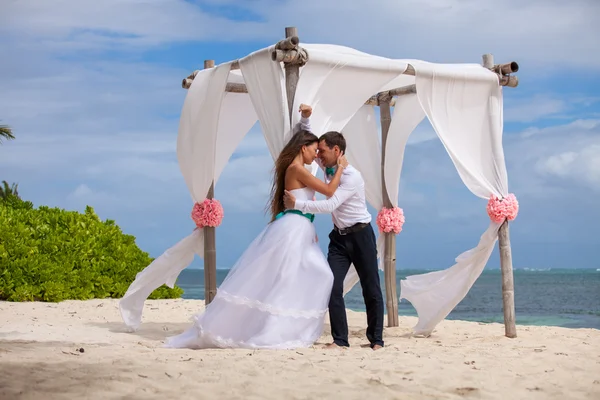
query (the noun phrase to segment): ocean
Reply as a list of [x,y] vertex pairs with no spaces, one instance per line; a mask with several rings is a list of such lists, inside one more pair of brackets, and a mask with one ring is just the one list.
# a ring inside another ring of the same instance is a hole
[[[575,328],[589,328],[600,329],[600,271],[595,269],[558,269],[538,270],[516,269],[514,272],[516,320],[518,325],[542,325]],[[463,300],[450,314],[446,319],[484,322],[503,322],[501,287],[501,270],[485,270]],[[176,283],[184,290],[183,299],[204,299],[204,271],[200,269],[187,269],[182,272]],[[346,307],[358,311],[365,311],[360,287],[358,283],[345,297]],[[399,314],[403,316],[416,316],[416,312],[409,302],[402,300],[399,304]],[[398,270],[397,274],[398,282],[407,276],[429,272],[424,270]],[[224,280],[229,270],[217,270],[217,286]],[[383,272],[381,272],[382,289],[384,290]]]

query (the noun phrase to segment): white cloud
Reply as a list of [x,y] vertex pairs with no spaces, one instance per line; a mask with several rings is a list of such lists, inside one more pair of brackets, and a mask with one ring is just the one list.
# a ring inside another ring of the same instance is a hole
[[[499,10],[497,1],[491,0],[470,1],[440,0],[419,1],[413,0],[402,1],[392,0],[374,3],[356,2],[310,0],[304,2],[295,9],[287,3],[279,8],[275,7],[270,10],[269,21],[278,21],[281,14],[293,15],[291,21],[299,26],[302,37],[307,36],[304,40],[346,44],[387,56],[398,58],[419,58],[437,62],[480,62],[480,55],[489,52],[495,54],[497,62],[518,61],[526,70],[535,66],[545,66],[545,70],[554,70],[569,65],[596,68],[600,66],[600,56],[594,51],[600,28],[592,22],[600,10],[600,4],[594,0],[569,2],[540,0],[524,2],[513,0],[503,1],[501,8],[515,10],[509,18]],[[543,43],[552,43],[553,51],[547,51]],[[395,31],[389,27],[399,27]]]
[[576,118],[580,118],[579,123],[592,123],[589,121],[583,121],[582,118],[586,118],[594,113],[589,109],[599,102],[600,98],[566,95],[562,93],[559,95],[555,94],[551,95],[547,94],[536,94],[532,96],[528,93],[517,95],[517,93],[510,93],[510,95],[505,101],[505,112],[504,114],[506,122],[520,122],[529,123],[540,120],[547,119],[552,119],[560,122]]
[[98,204],[105,206],[109,205],[113,206],[119,203],[118,197],[113,194],[105,192],[92,190],[87,184],[80,184],[70,193],[66,197],[66,204],[69,209],[83,210],[87,205]]
[[577,151],[562,152],[551,156],[536,163],[536,167],[537,171],[544,175],[552,175],[564,179],[578,182],[600,192],[600,139],[598,144],[582,148]]
[[[58,175],[69,174],[91,177],[100,176],[107,178],[121,178],[125,175],[147,176],[160,180],[173,178],[173,170],[179,175],[178,168],[174,161],[175,135],[162,132],[106,134],[92,133],[83,133],[79,135],[69,134],[60,135],[53,132],[43,133],[30,133],[20,136],[17,129],[17,139],[7,144],[0,161],[0,165],[12,169],[18,168],[33,171],[43,169],[53,172]],[[65,129],[69,129],[69,125],[65,123]]]
[[[188,232],[191,200],[177,165],[175,151],[178,119],[185,94],[179,83],[206,58],[223,57],[217,46],[210,46],[216,54],[199,54],[199,42],[228,43],[227,58],[239,57],[280,40],[285,25],[297,25],[302,42],[342,44],[374,54],[397,58],[418,58],[436,62],[480,62],[480,54],[493,52],[497,62],[516,60],[520,65],[521,87],[505,91],[506,121],[526,123],[549,119],[571,121],[555,127],[533,127],[518,134],[505,134],[505,148],[511,189],[524,204],[520,220],[531,218],[529,226],[549,226],[535,216],[555,207],[548,199],[565,204],[564,221],[578,219],[574,209],[589,217],[597,214],[591,191],[598,186],[598,142],[600,122],[597,111],[584,109],[598,104],[598,98],[578,94],[564,97],[552,87],[535,96],[529,89],[554,80],[558,71],[575,69],[596,71],[600,66],[600,53],[596,51],[600,28],[594,21],[600,10],[600,1],[503,1],[499,10],[497,1],[425,0],[386,0],[375,3],[322,0],[289,1],[259,0],[236,2],[228,0],[159,0],[148,2],[121,0],[94,1],[59,0],[51,2],[28,0],[9,0],[2,2],[0,42],[8,56],[0,65],[0,118],[14,127],[18,140],[5,143],[0,150],[0,170],[8,181],[19,181],[22,195],[39,203],[79,209],[92,204],[102,217],[117,219],[126,231],[139,234],[143,247],[148,246],[155,256]],[[485,201],[476,198],[464,186],[429,123],[425,120],[409,139],[399,199],[408,216],[407,231],[433,225],[438,235],[456,235],[456,222],[478,225],[486,222]],[[224,203],[229,216],[262,214],[269,193],[272,161],[257,125],[240,145],[216,186],[216,197]],[[172,43],[186,44],[173,59],[170,52],[155,62],[145,61],[146,50],[164,50]],[[239,13],[243,9],[246,22],[232,21],[215,12]],[[240,229],[241,220],[223,225],[222,234]],[[514,10],[509,19],[501,10]],[[585,195],[574,200],[573,193]]]
[[512,101],[505,106],[505,121],[530,122],[549,116],[553,116],[564,111],[567,107],[565,100],[538,95],[524,99],[511,99]]
[[410,135],[407,142],[407,146],[414,145],[419,143],[426,142],[432,140],[437,139],[437,135],[435,131],[429,122],[429,121],[426,117],[415,129]]
[[[49,3],[30,0],[5,2],[3,14],[8,17],[0,29],[16,33],[22,38],[39,38],[43,47],[55,51],[139,48],[173,42],[212,40],[219,41],[256,41],[275,42],[283,35],[282,15],[288,24],[297,26],[304,42],[337,43],[396,58],[420,58],[437,62],[480,62],[480,54],[491,52],[495,54],[498,62],[507,62],[514,59],[532,73],[534,68],[543,67],[542,74],[572,66],[597,69],[600,65],[600,54],[596,50],[596,38],[600,36],[600,27],[593,22],[600,13],[600,5],[596,0],[560,1],[531,0],[525,3],[515,0],[505,0],[499,9],[496,0],[463,1],[451,0],[388,0],[372,3],[365,1],[348,2],[339,0],[307,0],[301,3],[291,1],[259,0],[248,2],[193,2],[181,0],[162,0],[143,2],[115,0],[97,1],[65,0]],[[222,15],[228,10],[245,17],[243,21],[235,21]],[[552,51],[546,51],[548,42],[552,44]],[[512,10],[509,16],[500,10]]]
[[264,146],[262,155],[256,155],[244,156],[232,159],[224,170],[215,188],[215,197],[221,200],[225,207],[233,207],[235,210],[245,212],[257,212],[265,209],[271,187],[271,177],[273,165],[273,160]]
[[600,125],[600,120],[594,119],[577,119],[565,125],[557,125],[543,128],[531,127],[524,130],[522,134],[523,137],[529,137],[535,135],[541,135],[556,136],[562,134],[571,135],[579,135],[583,133],[596,130]]
[[262,131],[259,123],[257,122],[253,128],[248,132],[244,138],[239,144],[235,152],[239,154],[252,155],[263,155],[267,145],[262,133]]
[[79,198],[88,196],[92,194],[92,190],[86,185],[85,184],[81,184],[74,190],[70,196],[74,198]]
[[509,134],[505,136],[505,150],[511,191],[535,199],[540,200],[544,203],[551,198],[560,198],[567,202],[570,208],[584,210],[590,206],[589,200],[598,186],[597,179],[598,171],[597,160],[600,143],[600,121],[592,120],[576,120],[570,123],[543,128],[527,129],[519,134]]
[[547,172],[558,176],[565,177],[568,173],[567,169],[573,165],[573,162],[577,160],[579,154],[575,152],[568,152],[557,155],[552,156],[542,162],[538,162],[537,166],[541,167],[542,172]]
[[217,37],[225,39],[239,39],[239,31],[246,33],[260,31],[261,25],[253,22],[242,22],[232,21],[214,13],[205,12],[188,1],[178,0],[133,1],[129,0],[105,0],[101,2],[80,0],[62,0],[51,2],[41,2],[34,0],[9,1],[3,8],[3,15],[10,16],[3,29],[15,31],[27,36],[44,38],[44,45],[50,44],[53,50],[82,50],[97,49],[109,49],[121,46],[146,46],[179,41],[211,39]]

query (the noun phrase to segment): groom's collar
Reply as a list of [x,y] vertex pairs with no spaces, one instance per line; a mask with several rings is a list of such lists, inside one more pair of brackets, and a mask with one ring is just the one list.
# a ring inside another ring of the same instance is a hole
[[[337,169],[337,165],[333,166],[335,167],[326,167],[325,170],[325,175],[331,177],[335,174],[335,172]],[[345,168],[344,169],[343,174],[347,174],[350,170],[352,167],[352,165],[350,164]]]

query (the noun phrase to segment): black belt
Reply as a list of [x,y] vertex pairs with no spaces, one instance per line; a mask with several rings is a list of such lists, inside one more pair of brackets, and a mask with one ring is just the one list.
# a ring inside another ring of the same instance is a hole
[[334,231],[341,235],[346,235],[348,234],[358,232],[370,224],[368,223],[358,223],[354,225],[343,229],[339,229],[338,227],[334,225]]

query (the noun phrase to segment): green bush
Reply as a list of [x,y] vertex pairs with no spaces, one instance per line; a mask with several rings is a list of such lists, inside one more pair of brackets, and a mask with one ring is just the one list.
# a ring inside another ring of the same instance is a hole
[[[134,236],[124,234],[112,220],[101,221],[89,205],[83,214],[77,212],[41,206],[36,210],[31,202],[23,201],[14,195],[0,199],[0,300],[17,301],[39,301],[56,302],[64,300],[82,300],[96,298],[118,298],[122,297],[139,272],[153,261],[148,254],[137,247]],[[184,291],[178,287],[171,289],[163,285],[152,293],[150,298],[178,298]]]

